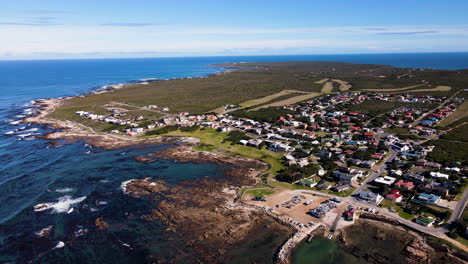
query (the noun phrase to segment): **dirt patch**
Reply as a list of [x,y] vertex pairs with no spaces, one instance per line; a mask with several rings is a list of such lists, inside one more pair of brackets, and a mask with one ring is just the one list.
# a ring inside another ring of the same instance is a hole
[[326,82],[323,86],[321,90],[321,93],[328,93],[332,92],[334,87],[333,86],[333,82],[327,81],[329,82]]
[[339,90],[342,91],[347,91],[352,88],[352,85],[345,81],[344,81],[337,79],[333,79],[331,80],[340,84]]
[[314,82],[317,84],[322,84],[330,80],[328,79],[330,78],[325,78],[323,79],[322,79],[318,81]]
[[260,107],[252,109],[253,110],[257,110],[261,108],[276,107],[292,104],[310,99],[319,95],[321,94],[319,93],[308,93],[306,94],[293,97],[283,100],[276,102],[270,104],[264,105]]

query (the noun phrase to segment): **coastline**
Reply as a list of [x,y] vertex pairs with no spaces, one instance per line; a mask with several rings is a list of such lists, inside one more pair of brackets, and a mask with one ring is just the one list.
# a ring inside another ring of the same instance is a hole
[[[72,142],[82,140],[92,147],[102,148],[106,150],[117,149],[141,145],[171,144],[176,146],[155,153],[147,158],[135,157],[137,162],[152,162],[150,158],[159,158],[172,159],[178,162],[207,163],[236,166],[236,168],[226,169],[226,174],[231,175],[244,176],[243,179],[230,182],[218,193],[225,201],[219,208],[225,209],[231,212],[241,212],[251,219],[242,225],[244,235],[239,235],[235,241],[240,242],[247,237],[249,228],[253,231],[252,226],[259,224],[260,219],[272,219],[282,226],[294,232],[287,240],[278,247],[274,256],[274,263],[290,263],[290,254],[292,250],[302,239],[303,234],[292,225],[259,207],[246,204],[240,200],[240,189],[255,186],[260,180],[258,176],[268,169],[268,165],[261,161],[239,157],[223,153],[217,153],[198,151],[191,149],[201,141],[194,137],[163,136],[143,139],[97,132],[90,128],[75,122],[59,120],[47,117],[66,100],[83,95],[77,95],[68,97],[40,99],[33,102],[33,106],[38,107],[37,113],[25,118],[20,122],[51,126],[54,131],[36,137],[45,140],[66,140]],[[131,196],[135,194],[128,188],[133,184],[141,184],[149,179],[138,180],[136,179],[123,182],[121,188],[125,194]],[[252,162],[260,165],[261,169],[257,170],[251,168],[246,169],[244,165],[238,165]],[[87,94],[105,93],[110,90],[93,90]],[[107,85],[113,89],[121,89],[123,85]],[[227,70],[213,75],[224,74],[233,70]],[[154,216],[148,216],[149,219],[154,219]],[[174,225],[167,229],[175,229]],[[292,238],[294,245],[290,246]],[[194,239],[189,244],[194,245]],[[247,185],[243,180],[247,179]],[[301,239],[297,240],[299,235]]]

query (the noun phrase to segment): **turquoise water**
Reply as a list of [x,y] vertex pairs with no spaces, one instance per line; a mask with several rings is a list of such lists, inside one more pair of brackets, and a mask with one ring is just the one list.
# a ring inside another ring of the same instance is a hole
[[[453,69],[468,68],[468,53],[439,53],[433,54],[318,55],[314,56],[266,56],[183,58],[23,61],[0,61],[0,262],[22,263],[31,260],[47,263],[86,262],[104,262],[115,263],[144,262],[150,256],[158,256],[164,260],[174,258],[176,263],[190,255],[190,251],[158,222],[147,222],[138,218],[150,208],[149,202],[144,199],[135,199],[124,196],[120,189],[120,184],[128,179],[150,177],[167,180],[171,184],[175,185],[182,181],[210,176],[215,177],[224,177],[218,166],[207,164],[177,163],[167,160],[159,160],[153,163],[139,163],[134,160],[134,156],[142,155],[167,146],[155,146],[148,148],[135,148],[107,151],[90,148],[82,142],[57,146],[34,137],[52,129],[46,126],[21,124],[17,121],[35,111],[29,101],[41,98],[66,96],[82,94],[105,85],[130,82],[141,79],[150,78],[166,79],[171,78],[207,76],[223,69],[209,64],[232,62],[319,61],[337,61],[380,64],[407,67]],[[113,229],[103,234],[83,231],[93,226],[96,217],[102,217],[120,225],[111,225]],[[51,239],[38,239],[34,233],[48,226],[55,227]],[[271,245],[259,240],[251,244],[263,252],[275,252]],[[36,212],[32,208],[39,203],[54,203],[55,210]],[[52,250],[59,241],[63,241],[66,246],[60,250]],[[263,257],[254,254],[257,262]],[[249,262],[253,258],[239,258]],[[265,262],[272,261],[269,255]],[[123,244],[131,245],[131,250]]]
[[365,264],[365,262],[356,258],[350,254],[344,251],[338,247],[338,243],[333,239],[330,240],[322,237],[315,237],[309,242],[311,243],[303,242],[293,253],[293,264],[334,264],[338,263],[343,264]]

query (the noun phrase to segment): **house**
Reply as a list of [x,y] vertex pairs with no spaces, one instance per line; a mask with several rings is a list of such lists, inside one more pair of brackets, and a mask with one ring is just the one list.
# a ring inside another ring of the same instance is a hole
[[137,133],[143,133],[144,131],[144,129],[140,127],[136,127],[138,128],[132,128],[131,131]]
[[372,191],[362,191],[358,194],[357,198],[360,200],[363,200],[376,205],[380,204],[380,203],[383,199],[383,198],[380,194],[371,192]]
[[254,148],[259,148],[259,147],[262,143],[263,141],[259,139],[250,139],[249,141],[248,139],[247,146],[256,147]]
[[376,163],[375,161],[371,160],[368,160],[361,162],[359,166],[366,168],[372,168]]
[[436,204],[440,202],[441,198],[442,197],[433,194],[423,193],[421,194],[420,194],[416,200],[413,200],[414,202],[419,203],[432,204]]
[[283,143],[277,142],[273,142],[269,147],[268,149],[275,152],[279,151],[286,152],[291,151],[293,148]]
[[317,185],[317,188],[323,190],[327,190],[331,188],[333,184],[330,182],[325,182],[327,181],[323,182]]
[[432,226],[435,221],[435,220],[432,219],[427,217],[421,216],[419,217],[414,221],[418,224],[428,227]]
[[450,183],[446,182],[444,183],[440,183],[433,181],[431,182],[426,184],[421,188],[424,192],[429,193],[431,193],[443,196],[447,196],[449,193]]
[[393,190],[390,194],[386,195],[386,197],[385,198],[389,200],[393,201],[397,203],[400,203],[402,201],[402,197],[403,197],[399,192],[398,190]]
[[297,184],[308,187],[313,187],[317,185],[317,182],[313,180],[309,179],[304,179],[298,182],[300,183]]
[[333,174],[333,175],[340,183],[345,184],[351,184],[356,180],[357,176],[358,175],[347,173],[346,173],[338,171],[334,171]]
[[396,182],[394,186],[396,188],[398,188],[402,190],[410,190],[414,188],[415,187],[414,183],[410,181],[406,182],[402,180],[400,180]]
[[342,185],[336,186],[332,188],[333,191],[338,192],[342,192],[350,189],[352,187],[348,184],[344,184]]
[[449,175],[447,174],[436,172],[430,172],[430,176],[432,177],[439,178],[443,178],[448,179],[449,177]]
[[396,180],[396,178],[388,176],[382,176],[375,179],[374,182],[379,185],[384,185],[389,186],[393,184]]
[[331,154],[332,156],[331,152],[325,151],[321,151],[323,150],[319,151],[317,155],[319,156],[317,157],[324,158],[331,158]]
[[395,143],[389,146],[393,149],[399,152],[406,152],[410,150],[410,147],[408,145],[400,143],[396,142],[398,143]]

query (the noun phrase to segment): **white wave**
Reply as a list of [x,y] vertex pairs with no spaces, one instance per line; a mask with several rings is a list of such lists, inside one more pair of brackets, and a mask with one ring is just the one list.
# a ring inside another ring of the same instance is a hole
[[66,187],[68,188],[63,188],[57,189],[54,191],[61,193],[65,193],[74,191],[74,189],[72,188],[70,188]]
[[11,135],[15,133],[17,131],[12,130],[14,131],[9,131],[3,134],[7,135]]
[[136,179],[131,179],[123,182],[122,182],[120,187],[124,194],[127,194],[127,187],[126,189],[127,184],[133,181],[134,180]]
[[13,121],[9,123],[12,125],[16,125],[20,124],[21,120],[16,120],[18,121]]
[[37,128],[31,128],[23,131],[24,132],[32,132],[40,130]]
[[74,208],[72,207],[66,212],[69,214],[73,212],[74,210]]
[[72,205],[79,203],[85,200],[86,196],[81,197],[73,199],[69,196],[64,196],[59,198],[57,202],[53,203],[44,203],[34,206],[34,210],[37,211],[42,211],[46,210],[51,209],[56,213],[65,213],[69,211]]
[[74,233],[75,237],[78,237],[84,235],[86,232],[87,234],[88,229],[84,229],[82,226],[78,226],[78,231],[77,229]]
[[16,115],[15,117],[19,118],[23,118],[27,116],[23,115]]
[[27,137],[32,135],[32,133],[27,133],[25,134],[21,134],[17,135],[18,137],[23,138]]
[[105,205],[109,203],[105,201],[97,201],[96,204],[96,205],[100,206],[98,205]]
[[65,243],[61,241],[59,241],[55,247],[56,248],[63,248],[65,245]]
[[95,212],[99,210],[96,208],[90,208],[90,209],[91,212]]

